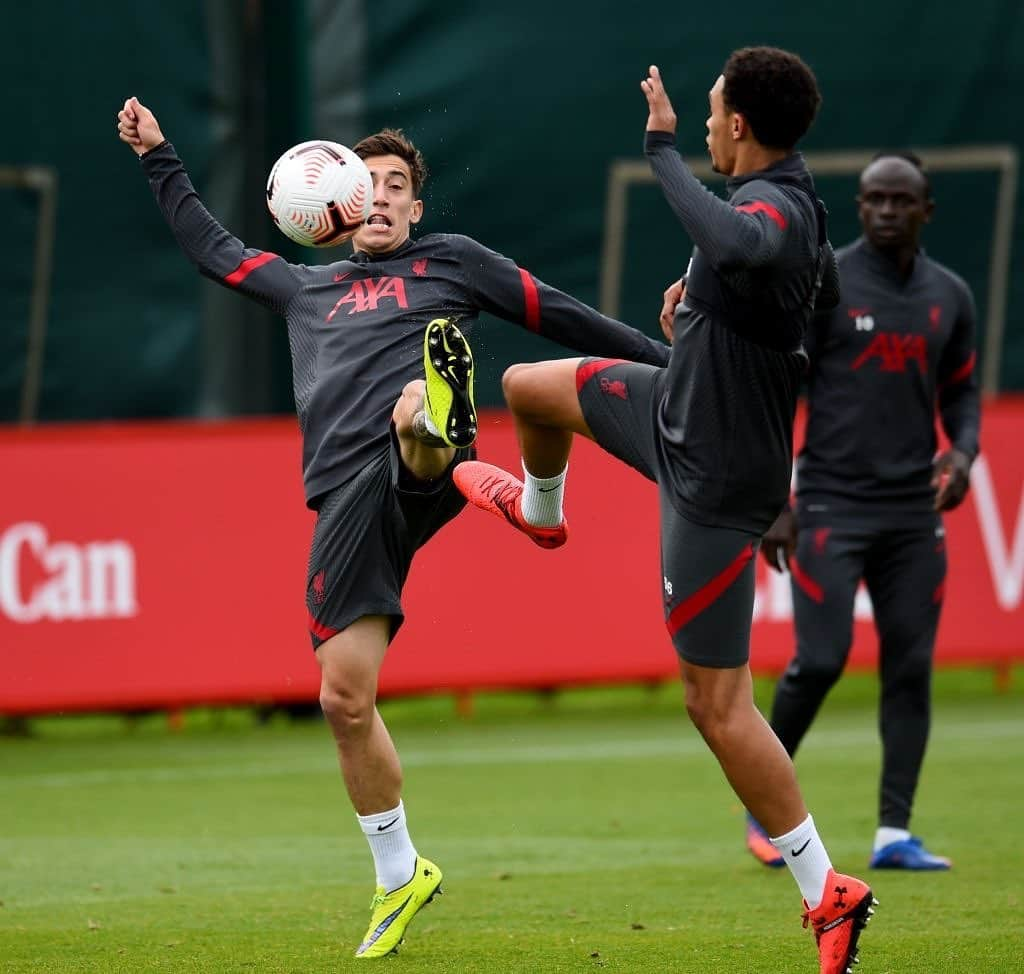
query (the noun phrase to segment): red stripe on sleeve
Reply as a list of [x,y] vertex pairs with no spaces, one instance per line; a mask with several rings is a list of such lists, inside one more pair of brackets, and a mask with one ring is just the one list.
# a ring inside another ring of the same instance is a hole
[[522,268],[518,268],[524,290],[525,312],[525,324],[532,331],[538,334],[540,322],[540,303],[536,285],[530,273]]
[[225,283],[233,287],[239,286],[244,279],[252,272],[270,261],[278,258],[278,255],[271,252],[264,252],[256,256],[249,258],[243,261],[236,270],[224,278]]
[[742,572],[754,554],[754,545],[749,545],[721,572],[706,584],[682,601],[673,610],[666,621],[669,635],[673,636],[684,626],[721,596]]
[[783,230],[787,227],[787,222],[783,215],[773,206],[762,201],[756,201],[735,207],[738,211],[746,213],[755,214],[759,212],[763,212]]
[[976,360],[976,353],[972,352],[968,360],[949,377],[946,381],[942,383],[942,388],[959,383],[969,377],[974,371]]

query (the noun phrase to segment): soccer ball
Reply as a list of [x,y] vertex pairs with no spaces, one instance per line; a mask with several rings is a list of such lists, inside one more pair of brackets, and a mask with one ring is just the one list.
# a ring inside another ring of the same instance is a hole
[[372,178],[363,160],[348,148],[336,142],[317,140],[298,144],[285,152],[272,167],[267,184],[267,205],[274,222],[287,237],[299,244],[314,247],[334,247],[350,239],[371,213],[373,194]]

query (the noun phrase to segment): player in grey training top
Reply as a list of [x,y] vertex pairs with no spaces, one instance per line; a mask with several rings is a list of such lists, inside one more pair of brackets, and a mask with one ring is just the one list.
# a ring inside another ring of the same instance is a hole
[[[949,859],[931,853],[910,832],[910,818],[929,733],[932,668],[936,633],[945,592],[946,552],[941,513],[957,506],[968,492],[970,467],[979,449],[980,402],[975,373],[975,316],[973,298],[964,280],[920,250],[921,231],[934,209],[928,179],[914,155],[884,154],[862,172],[858,202],[864,236],[838,252],[843,300],[835,310],[816,319],[810,331],[807,440],[797,463],[797,512],[785,511],[766,535],[762,552],[776,571],[789,561],[797,650],[776,689],[770,723],[789,753],[794,755],[825,697],[842,673],[851,646],[854,597],[862,577],[870,593],[879,637],[880,719],[883,753],[877,824],[871,866],[932,871],[950,868]],[[748,823],[748,848],[767,865],[780,865],[776,852],[757,842],[756,823]],[[936,412],[952,445],[937,456]]]
[[386,443],[391,412],[404,384],[422,376],[423,327],[434,317],[454,317],[468,337],[480,311],[490,312],[573,349],[663,365],[669,349],[540,281],[510,260],[463,235],[438,233],[404,240],[386,252],[360,250],[330,265],[292,265],[272,253],[247,248],[212,218],[197,196],[173,147],[167,142],[146,153],[141,162],[157,200],[182,249],[204,275],[239,291],[286,318],[292,355],[295,402],[303,435],[303,457],[306,498],[312,505],[323,493],[354,476]]
[[374,858],[378,887],[368,932],[356,955],[368,959],[396,948],[409,920],[438,890],[442,871],[418,855],[409,837],[401,795],[401,769],[395,748],[375,706],[378,673],[390,641],[402,621],[401,592],[415,551],[462,508],[464,501],[451,484],[451,468],[472,451],[428,444],[413,429],[424,408],[424,328],[455,316],[468,332],[480,310],[490,312],[580,351],[664,365],[669,349],[548,286],[510,260],[461,235],[436,234],[413,240],[409,229],[421,218],[425,167],[420,153],[400,132],[385,130],[353,147],[370,169],[374,186],[372,214],[354,237],[354,255],[325,266],[294,266],[272,253],[249,249],[215,221],[198,198],[172,146],[165,140],[152,114],[133,97],[118,114],[120,136],[139,156],[158,203],[183,251],[205,275],[265,305],[286,318],[292,355],[295,398],[302,431],[306,499],[318,513],[307,576],[308,625],[322,672],[320,702],[333,732],[347,789]]
[[858,934],[871,909],[872,891],[857,878],[836,874],[801,796],[792,763],[753,703],[748,662],[755,554],[761,534],[778,514],[788,494],[793,419],[805,354],[801,343],[816,304],[835,304],[837,275],[820,204],[796,144],[810,126],[820,99],[813,73],[796,55],[768,47],[734,51],[711,91],[707,143],[715,169],[730,177],[728,202],[705,190],[675,149],[676,116],[654,65],[642,85],[648,104],[646,151],[669,204],[696,245],[684,298],[675,315],[671,361],[667,369],[598,359],[515,366],[505,374],[505,389],[523,447],[526,484],[491,465],[468,461],[456,467],[455,482],[475,505],[502,516],[539,543],[552,547],[566,539],[560,494],[574,432],[588,437],[659,484],[663,605],[667,627],[680,658],[688,711],[740,798],[760,808],[806,900],[807,920],[816,932],[823,974],[844,973],[855,957]]

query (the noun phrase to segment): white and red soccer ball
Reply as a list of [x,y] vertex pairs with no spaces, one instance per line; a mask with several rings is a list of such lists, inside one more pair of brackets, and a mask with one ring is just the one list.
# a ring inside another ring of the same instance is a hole
[[267,205],[274,222],[287,237],[299,244],[314,247],[336,246],[350,239],[370,214],[373,200],[372,178],[364,162],[350,148],[324,139],[300,143],[287,150],[272,167],[267,184]]

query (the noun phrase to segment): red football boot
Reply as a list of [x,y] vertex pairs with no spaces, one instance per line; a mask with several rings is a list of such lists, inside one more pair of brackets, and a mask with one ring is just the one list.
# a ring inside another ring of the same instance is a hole
[[524,487],[523,483],[499,467],[478,461],[466,461],[456,465],[453,476],[456,486],[469,502],[478,508],[500,517],[528,536],[539,546],[549,549],[557,548],[565,544],[568,534],[567,523],[564,518],[558,526],[552,527],[535,526],[525,521],[521,511],[521,498]]
[[803,926],[811,925],[819,949],[820,974],[852,974],[853,966],[857,961],[857,944],[861,932],[874,912],[873,908],[877,903],[869,886],[858,879],[837,873],[830,868],[825,885],[825,895],[820,905],[811,911],[804,900]]

